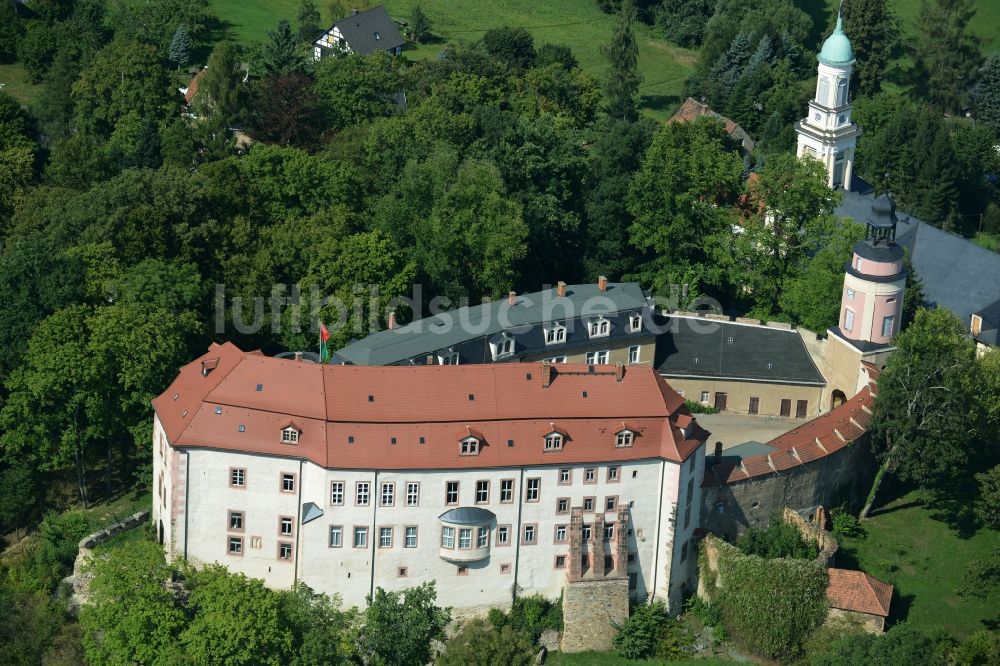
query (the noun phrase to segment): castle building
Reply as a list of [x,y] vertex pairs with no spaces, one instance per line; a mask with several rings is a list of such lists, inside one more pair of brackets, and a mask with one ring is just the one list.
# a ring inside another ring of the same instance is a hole
[[895,202],[887,193],[875,198],[866,225],[866,238],[854,245],[852,259],[846,270],[838,335],[863,351],[887,347],[895,334],[899,332],[906,278],[903,248],[895,242],[897,220]]
[[205,354],[184,367],[169,388],[155,400],[153,523],[169,557],[183,557],[196,565],[216,562],[282,589],[301,581],[317,591],[340,594],[347,605],[362,605],[375,588],[399,590],[436,580],[439,603],[463,611],[510,604],[513,594],[557,596],[568,586],[614,585],[626,599],[663,599],[676,611],[695,581],[697,552],[693,536],[698,523],[706,431],[700,428],[677,393],[649,366],[551,364],[538,362],[408,367],[329,365],[269,357],[214,343]]
[[850,80],[855,59],[849,39],[843,32],[842,17],[838,15],[835,31],[827,38],[817,58],[819,62],[815,98],[809,102],[808,116],[794,124],[798,136],[797,153],[798,158],[807,156],[822,161],[829,176],[828,185],[832,188],[843,187],[849,190],[852,177],[856,143],[862,131],[851,119],[851,105],[849,95]]

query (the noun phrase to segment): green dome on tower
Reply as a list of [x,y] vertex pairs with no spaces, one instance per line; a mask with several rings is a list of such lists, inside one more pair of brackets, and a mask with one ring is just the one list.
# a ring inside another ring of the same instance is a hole
[[843,32],[842,17],[838,14],[837,22],[834,32],[828,37],[824,43],[821,51],[817,57],[819,61],[825,64],[836,66],[839,65],[852,64],[855,60],[850,41]]

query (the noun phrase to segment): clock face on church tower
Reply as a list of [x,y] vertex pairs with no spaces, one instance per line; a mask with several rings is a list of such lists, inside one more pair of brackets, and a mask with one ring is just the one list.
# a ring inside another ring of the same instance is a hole
[[820,121],[821,119],[821,114],[817,112],[817,113],[814,114],[814,120],[816,121]]

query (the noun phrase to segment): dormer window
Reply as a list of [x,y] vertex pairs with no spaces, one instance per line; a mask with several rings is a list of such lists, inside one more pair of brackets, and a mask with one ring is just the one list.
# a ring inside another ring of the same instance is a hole
[[554,432],[547,435],[544,440],[544,451],[558,451],[563,449],[563,435]]
[[565,342],[566,338],[566,327],[560,323],[555,323],[545,329],[545,342],[547,345],[561,343]]
[[602,317],[598,319],[592,320],[589,324],[589,333],[591,338],[605,336],[609,335],[610,329],[610,322]]
[[459,365],[459,354],[450,349],[438,352],[438,361],[440,365]]
[[630,316],[630,328],[631,332],[637,332],[642,330],[642,315],[639,313],[635,313]]
[[298,444],[300,432],[294,425],[289,425],[281,430],[281,442],[285,444]]
[[478,455],[480,450],[480,440],[474,437],[470,436],[461,440],[460,445],[460,455]]
[[624,429],[616,433],[616,440],[615,445],[620,448],[625,447],[632,447],[634,440],[634,432],[628,429]]
[[491,344],[494,360],[512,355],[514,351],[514,340],[508,333],[503,333],[503,335]]

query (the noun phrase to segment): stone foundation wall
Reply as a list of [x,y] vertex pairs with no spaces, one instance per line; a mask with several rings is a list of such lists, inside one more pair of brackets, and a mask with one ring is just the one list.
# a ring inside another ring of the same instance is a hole
[[75,613],[79,606],[87,602],[90,577],[84,570],[86,564],[92,557],[94,548],[112,539],[123,532],[136,528],[150,518],[150,510],[143,510],[132,515],[103,529],[84,537],[79,543],[77,556],[74,562],[73,574],[62,581],[71,587],[72,593],[67,607],[71,613]]
[[781,514],[786,506],[797,512],[810,511],[816,506],[835,507],[844,504],[854,507],[863,503],[872,483],[877,465],[870,451],[867,435],[863,435],[855,442],[822,458],[776,473],[721,485],[702,487],[701,528],[732,542],[746,527],[766,525],[771,517]]
[[627,578],[606,578],[601,580],[587,580],[567,583],[563,595],[563,619],[564,625],[561,646],[561,652],[571,653],[591,650],[606,651],[611,649],[613,639],[617,632],[617,627],[629,617],[629,594]]

